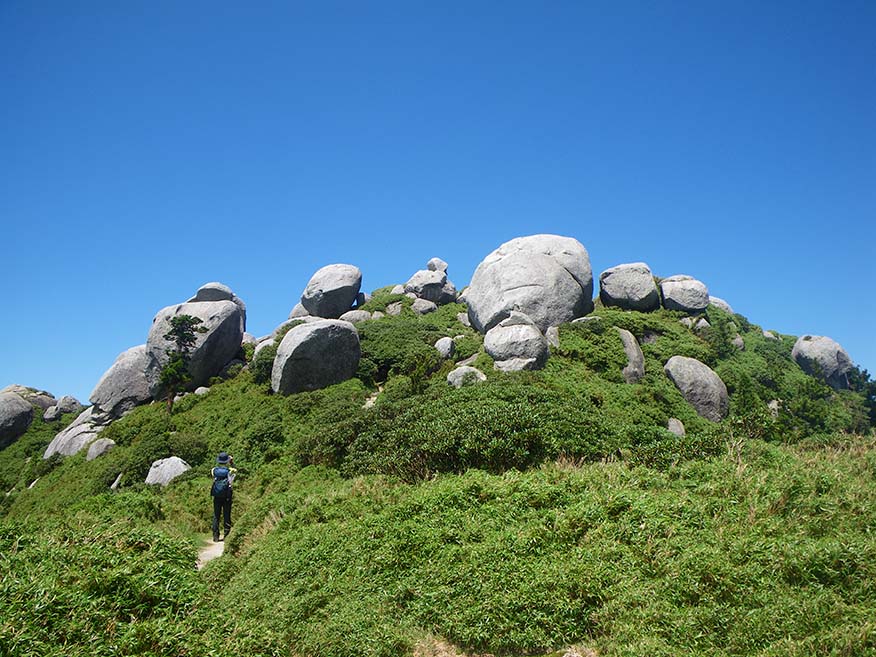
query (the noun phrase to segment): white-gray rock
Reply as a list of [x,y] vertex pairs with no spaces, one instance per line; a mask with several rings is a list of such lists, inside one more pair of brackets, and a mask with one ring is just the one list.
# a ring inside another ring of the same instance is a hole
[[824,336],[804,335],[797,340],[792,350],[792,356],[805,373],[822,380],[836,390],[848,389],[849,383],[847,374],[852,367],[852,360],[846,351],[834,340]]
[[770,401],[767,405],[768,409],[772,418],[778,418],[781,407],[781,402],[776,399]]
[[660,296],[653,275],[647,264],[640,262],[617,265],[602,272],[600,276],[600,298],[605,306],[611,306],[618,307],[624,310],[633,310],[645,312],[656,310],[660,307]]
[[242,338],[242,344],[249,344],[254,346],[258,344],[259,340],[254,336],[248,332],[244,332]]
[[161,393],[160,372],[169,359],[166,351],[173,345],[163,337],[171,328],[170,319],[176,316],[189,315],[203,320],[198,326],[205,328],[206,332],[195,333],[196,341],[190,353],[188,371],[192,378],[190,386],[194,388],[207,383],[211,377],[218,375],[240,350],[243,334],[240,309],[233,301],[207,301],[169,306],[159,311],[155,317],[147,339],[146,349],[148,361],[146,375],[151,395],[156,398]]
[[433,257],[428,261],[427,265],[427,269],[433,271],[437,271],[446,272],[448,268],[448,264],[444,261],[437,257]]
[[202,396],[208,394],[210,390],[210,388],[205,386],[200,386],[194,390],[194,394],[200,396]]
[[101,413],[93,406],[85,410],[67,427],[56,435],[47,447],[43,455],[43,459],[47,459],[57,453],[67,457],[75,454],[90,444],[106,426],[109,416]]
[[688,313],[699,313],[704,311],[709,303],[709,295],[707,287],[700,281],[686,275],[674,275],[662,280],[660,285],[664,308],[671,310],[677,310]]
[[709,301],[710,305],[712,305],[728,313],[733,314],[735,313],[729,303],[722,299],[718,297],[712,296],[710,294]]
[[549,355],[548,342],[532,319],[525,315],[516,311],[511,311],[510,315],[486,333],[484,340],[485,351],[495,360],[495,368],[504,371],[534,370],[543,368]]
[[191,469],[188,463],[176,456],[172,456],[167,458],[158,460],[152,463],[149,471],[145,480],[146,484],[166,486],[174,479]]
[[246,326],[246,306],[242,299],[236,296],[229,286],[217,282],[211,282],[203,285],[187,303],[191,303],[217,301],[232,301],[237,305],[240,311],[241,326],[241,330],[245,332]]
[[615,327],[622,341],[624,349],[628,362],[622,372],[625,382],[630,384],[638,382],[645,375],[644,362],[644,356],[640,346],[634,335],[629,331],[619,327]]
[[419,270],[404,284],[404,292],[413,294],[417,297],[431,301],[437,304],[442,299],[442,292],[447,280],[445,272],[432,270]]
[[51,393],[38,389],[17,384],[11,384],[0,390],[0,393],[13,393],[19,395],[21,398],[44,411],[58,402]]
[[339,319],[343,321],[347,321],[354,324],[372,319],[372,314],[368,311],[360,310],[351,310],[341,315]]
[[444,305],[449,303],[453,303],[457,301],[457,291],[455,285],[449,279],[442,288],[438,303],[440,305]]
[[355,376],[361,354],[358,334],[353,324],[339,320],[322,320],[296,326],[287,333],[278,348],[272,371],[271,384],[274,391],[283,394],[289,394],[306,390],[314,390],[345,381]]
[[321,268],[312,277],[308,283],[301,297],[301,302],[304,307],[311,315],[323,318],[335,319],[345,312],[351,309],[358,296],[362,280],[362,274],[358,267],[347,264],[332,264]]
[[411,309],[417,314],[422,315],[437,311],[437,305],[433,302],[426,299],[418,298],[412,302]]
[[457,320],[462,324],[467,327],[471,328],[471,323],[469,319],[468,314],[463,312],[457,314]]
[[146,373],[150,361],[146,345],[139,345],[122,352],[97,383],[90,395],[90,400],[100,411],[117,418],[121,417],[135,407],[152,399],[152,395]]
[[711,324],[704,318],[700,318],[696,323],[694,327],[695,332],[702,335],[706,330],[711,328]]
[[5,447],[13,442],[26,432],[33,420],[34,408],[32,404],[26,401],[20,395],[10,392],[0,393],[0,448]]
[[571,323],[578,323],[597,322],[601,322],[602,318],[598,316],[585,316],[587,317],[582,317],[574,319]]
[[718,422],[726,416],[729,406],[729,397],[725,384],[711,368],[695,359],[682,356],[672,356],[664,366],[664,371],[677,387],[683,396],[694,408],[699,415],[714,422]]
[[762,330],[762,334],[766,339],[778,341],[779,339],[777,335],[774,332],[766,330]]
[[84,407],[74,396],[65,395],[58,400],[57,404],[47,409],[43,415],[43,421],[50,422],[60,418],[64,413],[80,412]]
[[690,317],[683,317],[678,321],[683,325],[689,329],[692,329],[695,323],[694,318]]
[[548,343],[549,347],[557,348],[560,346],[559,331],[559,327],[555,326],[550,326],[545,333],[545,337]]
[[253,355],[253,359],[264,349],[270,346],[274,346],[274,341],[273,337],[268,339],[261,342],[255,347]]
[[390,316],[397,316],[401,314],[404,306],[403,302],[399,301],[390,304],[386,306],[386,314]]
[[443,337],[436,341],[434,346],[443,359],[451,359],[455,352],[455,344],[452,338],[448,337]]
[[371,319],[376,320],[381,319],[387,315],[384,312],[380,311],[374,311],[371,316]]
[[390,293],[393,295],[400,295],[405,294],[405,287],[402,285],[396,285],[391,289]]
[[733,344],[738,350],[743,351],[745,350],[745,344],[743,339],[740,334],[736,334],[732,341]]
[[117,445],[113,440],[106,438],[98,438],[89,445],[85,460],[90,461],[105,454]]
[[497,325],[513,311],[519,311],[529,316],[542,331],[586,314],[592,310],[593,281],[588,252],[576,239],[552,235],[534,235],[514,239],[502,245],[486,257],[479,265],[465,294],[469,317],[474,328],[484,334]]
[[293,308],[290,312],[288,318],[289,320],[298,319],[303,317],[310,316],[310,314],[304,306],[299,302]]
[[668,431],[679,437],[683,437],[687,434],[683,423],[677,418],[672,417],[668,419],[667,426]]
[[451,371],[447,376],[447,383],[455,388],[459,388],[463,386],[476,384],[486,380],[486,375],[476,368],[467,365],[463,365]]

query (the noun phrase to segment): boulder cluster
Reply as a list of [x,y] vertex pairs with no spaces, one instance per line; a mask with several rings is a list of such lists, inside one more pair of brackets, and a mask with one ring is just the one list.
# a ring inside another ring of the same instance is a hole
[[66,395],[57,400],[51,393],[19,385],[13,384],[0,390],[0,450],[19,438],[31,425],[36,414],[40,414],[44,422],[52,422],[60,418],[63,414],[77,412],[83,408],[79,401],[72,396]]

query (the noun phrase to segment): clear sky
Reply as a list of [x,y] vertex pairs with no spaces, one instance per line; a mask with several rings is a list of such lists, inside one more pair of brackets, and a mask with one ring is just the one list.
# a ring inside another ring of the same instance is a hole
[[0,384],[19,383],[85,399],[121,350],[144,342],[156,310],[186,300],[206,281],[224,281],[248,304],[249,332],[264,335],[286,318],[312,273],[324,264],[348,262],[361,267],[366,291],[405,280],[435,255],[450,263],[450,277],[461,289],[485,254],[512,237],[545,232],[576,237],[589,249],[594,274],[622,262],[646,261],[657,275],[691,274],[756,324],[786,333],[829,335],[844,345],[854,361],[876,375],[876,2],[839,2],[384,2],[50,1],[0,0],[0,262],[3,272]]

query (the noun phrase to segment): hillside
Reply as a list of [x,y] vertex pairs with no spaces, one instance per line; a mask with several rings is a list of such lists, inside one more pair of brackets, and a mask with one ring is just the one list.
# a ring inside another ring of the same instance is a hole
[[[352,377],[289,393],[277,362],[294,338],[326,325],[299,317],[256,345],[242,345],[242,361],[207,380],[210,388],[179,397],[169,415],[163,400],[128,405],[98,430],[113,448],[88,461],[83,448],[68,456],[46,450],[79,413],[32,421],[27,431],[0,451],[0,556],[0,655],[211,655],[233,651],[246,655],[606,655],[864,655],[876,653],[876,454],[873,381],[854,367],[844,370],[844,385],[831,386],[826,372],[806,373],[795,358],[798,337],[770,333],[721,303],[693,312],[660,306],[644,311],[619,308],[606,293],[576,308],[588,320],[538,324],[537,309],[523,319],[473,314],[496,295],[448,292],[446,275],[428,312],[420,314],[429,287],[414,295],[386,287],[356,301],[359,354]],[[210,470],[219,451],[231,452],[241,473],[235,485],[234,524],[223,556],[196,572],[194,558],[211,525]],[[717,419],[697,407],[666,367],[673,357],[693,359],[718,376],[730,403]],[[550,337],[549,356],[498,357],[492,331]],[[154,462],[174,455],[192,467],[163,487],[143,483]],[[459,387],[447,383],[462,362],[482,374]],[[640,346],[642,362],[634,369],[625,332]],[[443,337],[454,344],[450,355],[435,348]]]

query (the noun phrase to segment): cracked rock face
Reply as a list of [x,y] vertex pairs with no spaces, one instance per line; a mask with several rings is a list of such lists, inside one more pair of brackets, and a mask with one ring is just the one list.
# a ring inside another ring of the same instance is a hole
[[572,238],[553,235],[534,235],[514,239],[502,245],[486,257],[479,265],[465,294],[469,318],[473,327],[485,334],[515,311],[527,314],[542,333],[552,326],[565,323],[592,311],[593,278],[588,253],[581,243]]

